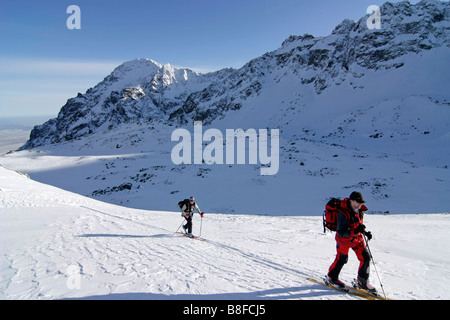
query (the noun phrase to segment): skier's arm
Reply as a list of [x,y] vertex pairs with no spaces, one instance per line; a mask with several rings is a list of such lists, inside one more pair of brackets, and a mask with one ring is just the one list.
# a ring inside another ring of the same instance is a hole
[[338,213],[337,224],[337,228],[336,230],[339,236],[342,237],[347,237],[351,236],[351,234],[349,228],[347,219],[345,215],[345,214],[340,211]]
[[204,213],[202,212],[201,211],[198,205],[195,203],[195,209],[196,209],[199,214],[200,212],[201,217],[203,218]]

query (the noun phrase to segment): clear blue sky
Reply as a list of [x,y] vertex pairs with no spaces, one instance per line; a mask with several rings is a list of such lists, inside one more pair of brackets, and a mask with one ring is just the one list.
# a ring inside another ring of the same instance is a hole
[[[280,47],[281,43],[291,34],[298,35],[308,33],[318,36],[328,35],[344,18],[357,20],[366,14],[367,7],[374,4],[381,6],[385,1],[371,0],[170,0],[135,0],[131,1],[97,0],[2,0],[0,4],[0,117],[14,116],[47,115],[54,117],[67,99],[94,86],[122,62],[139,58],[150,58],[162,64],[169,63],[175,66],[188,67],[201,72],[217,70],[226,67],[238,68],[250,60]],[[70,14],[66,13],[67,6],[77,4],[81,10],[81,30],[70,30],[65,26]]]

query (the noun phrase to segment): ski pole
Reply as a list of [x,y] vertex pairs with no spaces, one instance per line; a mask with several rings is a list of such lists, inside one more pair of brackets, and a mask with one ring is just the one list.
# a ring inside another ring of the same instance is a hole
[[200,231],[199,238],[201,236],[202,230],[203,216],[201,216],[201,220]]
[[387,299],[384,289],[384,288],[377,270],[375,262],[368,243],[368,240],[365,234],[363,234],[366,244],[367,250],[368,248],[369,255],[371,259],[379,281],[383,292],[384,298]]
[[[181,227],[183,225],[184,222],[184,220],[182,222],[176,231],[174,232],[174,236],[178,231]],[[184,218],[183,218],[184,219]]]

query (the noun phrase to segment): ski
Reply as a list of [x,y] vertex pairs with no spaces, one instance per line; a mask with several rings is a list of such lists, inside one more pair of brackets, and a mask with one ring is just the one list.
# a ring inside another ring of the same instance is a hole
[[357,291],[352,288],[347,286],[344,288],[340,288],[336,286],[328,284],[327,285],[324,281],[313,279],[315,278],[307,278],[307,280],[312,282],[329,288],[334,289],[341,292],[358,297],[368,300],[377,300],[377,297],[371,295],[367,293]]
[[202,241],[206,241],[206,239],[196,236],[194,236],[192,237],[185,233],[181,232],[176,232],[176,234],[179,234],[191,239],[196,240]]
[[391,299],[386,297],[382,297],[378,292],[374,293],[364,289],[360,288],[358,283],[357,280],[358,279],[353,279],[352,283],[353,289],[354,290],[365,294],[370,295],[376,299],[381,300],[393,300]]

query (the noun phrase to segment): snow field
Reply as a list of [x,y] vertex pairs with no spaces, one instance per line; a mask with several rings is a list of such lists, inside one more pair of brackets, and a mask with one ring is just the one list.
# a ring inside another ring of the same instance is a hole
[[[63,299],[70,298],[93,299],[212,299],[324,299],[356,299],[351,296],[322,288],[307,281],[307,277],[321,277],[326,273],[335,256],[334,234],[322,232],[321,217],[301,216],[296,217],[217,214],[204,214],[202,232],[205,242],[185,238],[173,234],[183,220],[178,212],[147,211],[127,208],[104,203],[35,182],[22,175],[0,167],[1,176],[0,235],[1,244],[0,261],[0,299]],[[384,287],[389,297],[396,299],[448,299],[450,257],[445,247],[450,221],[447,214],[425,214],[421,215],[366,215],[366,224],[375,238],[369,243]],[[349,263],[343,268],[341,279],[349,283],[356,274],[358,263],[354,253],[349,254]],[[199,234],[201,217],[194,215],[194,233]],[[371,281],[380,289],[379,282],[372,267]]]

